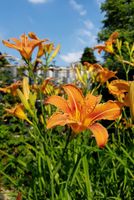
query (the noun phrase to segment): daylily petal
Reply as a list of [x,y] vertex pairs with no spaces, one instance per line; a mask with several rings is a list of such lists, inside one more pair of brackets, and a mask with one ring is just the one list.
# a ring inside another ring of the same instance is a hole
[[104,127],[100,124],[98,123],[96,123],[90,126],[89,127],[89,128],[92,132],[96,140],[98,146],[100,147],[104,147],[106,144],[108,140],[108,133],[105,127]]
[[70,84],[66,84],[68,85],[63,86],[63,88],[67,94],[68,96],[68,102],[72,112],[74,111],[78,111],[79,109],[79,105],[83,104],[84,100],[84,98],[80,89],[75,86],[76,85]]
[[120,102],[122,102],[126,101],[126,92],[127,94],[129,90],[129,86],[131,82],[132,81],[127,81],[123,80],[119,79],[121,80],[114,80],[109,83],[107,83],[107,85],[109,92],[110,93],[116,97]]
[[90,123],[91,121],[93,122],[97,120],[105,119],[109,120],[113,120],[117,119],[120,115],[121,114],[121,110],[122,104],[119,102],[113,101],[109,101],[107,102],[102,104],[98,104],[94,110],[90,115],[89,117]]
[[11,38],[11,40],[17,45],[15,46],[20,46],[21,43],[19,39],[15,38]]
[[17,50],[20,50],[20,48],[14,44],[8,42],[4,40],[2,41],[4,45],[10,48],[13,48]]
[[96,79],[97,79],[97,81],[101,82],[99,83],[104,83],[110,79],[110,78],[115,77],[117,76],[115,75],[117,72],[116,70],[115,72],[110,70],[106,68],[102,68],[99,72]]
[[95,96],[90,93],[89,92],[86,96],[85,101],[85,105],[86,109],[85,110],[89,113],[93,111],[97,104],[99,104],[99,103],[101,100],[101,95],[97,96]]
[[79,124],[81,123],[77,124],[79,123],[74,123],[70,125],[71,129],[73,130],[74,134],[77,134],[87,129],[88,128],[82,125],[84,124]]
[[29,32],[28,35],[31,39],[37,39],[38,40],[39,39],[35,33],[33,32]]
[[98,49],[98,53],[100,54],[102,50],[103,52],[105,49],[105,45],[98,45],[94,47],[94,49]]
[[124,80],[120,80],[122,79],[118,80],[114,80],[107,84],[107,86],[109,90],[110,93],[114,95],[118,95],[117,96],[125,92],[128,92],[129,86],[129,82]]
[[67,125],[65,124],[75,123],[74,120],[69,119],[69,115],[66,113],[64,114],[56,112],[56,113],[53,114],[47,121],[47,129],[52,128],[58,125],[62,126]]
[[[44,55],[44,48],[45,44],[41,43],[39,46],[38,53],[37,54],[37,58],[39,58]],[[39,39],[34,32],[29,32],[28,35],[30,38],[38,41]],[[49,40],[47,39],[45,39],[44,42]]]
[[62,111],[66,113],[70,113],[71,112],[67,102],[65,99],[59,96],[53,95],[54,96],[50,96],[45,102],[45,103],[53,105],[57,107]]

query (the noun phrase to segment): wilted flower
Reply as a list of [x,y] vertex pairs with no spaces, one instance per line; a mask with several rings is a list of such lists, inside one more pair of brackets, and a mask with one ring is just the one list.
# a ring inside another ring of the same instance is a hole
[[101,124],[96,122],[97,121],[102,119],[113,120],[117,119],[120,116],[121,112],[121,106],[119,102],[109,101],[105,103],[101,104],[99,104],[101,97],[99,96],[94,96],[90,93],[88,93],[86,97],[84,97],[80,89],[78,89],[75,85],[69,84],[68,84],[64,86],[63,87],[68,96],[67,100],[62,97],[54,95],[48,98],[46,101],[47,104],[51,104],[59,108],[59,111],[54,113],[47,122],[47,127],[48,129],[53,127],[59,125],[63,126],[67,124],[71,127],[75,135],[87,129],[91,130],[94,136],[99,147],[103,147],[107,143],[108,137],[108,133],[106,129]]

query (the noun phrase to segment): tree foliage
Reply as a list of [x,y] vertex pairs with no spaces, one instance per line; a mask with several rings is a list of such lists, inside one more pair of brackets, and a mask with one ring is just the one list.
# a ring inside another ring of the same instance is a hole
[[[104,14],[104,19],[102,22],[103,26],[101,30],[98,34],[98,40],[99,42],[104,41],[106,41],[109,37],[114,31],[118,31],[119,33],[119,39],[121,39],[123,43],[126,41],[130,44],[128,45],[132,45],[134,41],[134,31],[133,27],[134,13],[134,0],[105,0],[105,2],[101,4],[101,10]],[[125,77],[123,76],[125,75],[121,65],[117,60],[114,55],[110,55],[106,53],[104,55],[104,61],[105,61],[104,65],[110,69],[119,71],[119,72],[118,76],[121,78]],[[126,51],[126,49],[125,47],[122,51],[122,55],[125,60],[129,60],[129,56]]]
[[134,13],[134,1],[132,0],[105,0],[105,2],[101,4],[101,10],[104,14],[104,20],[102,21],[103,25],[102,29],[101,30],[98,35],[98,40],[101,41],[105,41],[110,35],[110,34],[116,30],[120,33],[120,38],[124,40],[125,42],[126,40],[130,43],[133,43],[134,39],[134,31],[133,27]]
[[97,62],[95,56],[94,57],[94,53],[92,49],[93,48],[86,47],[84,50],[84,51],[81,58],[81,63],[84,64],[84,62],[88,62],[92,64],[96,63]]

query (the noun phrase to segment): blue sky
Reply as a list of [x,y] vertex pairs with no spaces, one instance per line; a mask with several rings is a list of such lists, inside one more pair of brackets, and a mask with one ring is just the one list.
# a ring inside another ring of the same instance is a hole
[[[96,37],[98,32],[102,26],[101,21],[103,17],[100,10],[100,3],[105,0],[5,0],[1,1],[0,22],[0,40],[6,40],[13,37],[18,38],[21,34],[31,32],[35,32],[40,39],[47,38],[51,41],[56,45],[60,43],[61,45],[61,49],[59,54],[56,59],[56,65],[68,66],[72,62],[78,61],[85,47],[92,47],[97,44]],[[19,58],[20,57],[18,52],[12,49],[6,47],[5,48],[1,41],[0,47],[0,51],[15,56]],[[97,57],[99,59],[98,54]]]

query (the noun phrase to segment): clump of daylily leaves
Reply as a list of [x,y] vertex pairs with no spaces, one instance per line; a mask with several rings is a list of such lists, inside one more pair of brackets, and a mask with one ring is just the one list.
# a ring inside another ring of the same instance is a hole
[[[60,50],[60,45],[54,46],[54,44],[47,39],[39,39],[35,33],[30,32],[28,36],[25,34],[21,35],[20,39],[12,38],[13,43],[4,40],[3,44],[10,48],[16,49],[21,55],[25,65],[24,77],[21,79],[4,88],[0,88],[0,91],[6,93],[10,93],[15,97],[19,97],[17,103],[9,108],[5,108],[6,112],[23,120],[39,132],[38,124],[43,124],[45,131],[55,128],[57,126],[68,126],[71,130],[71,138],[73,138],[85,130],[89,130],[95,139],[98,147],[104,147],[108,141],[108,132],[106,127],[101,124],[100,120],[120,120],[122,111],[126,105],[130,108],[131,115],[131,119],[134,120],[134,81],[122,80],[118,79],[115,72],[103,67],[99,63],[91,64],[86,62],[83,66],[76,68],[76,77],[84,88],[85,88],[89,80],[91,84],[95,82],[99,82],[99,86],[105,84],[111,94],[116,97],[116,100],[111,100],[101,103],[102,95],[95,95],[94,93],[98,88],[98,86],[91,91],[88,87],[86,90],[86,95],[82,88],[73,83],[67,84],[57,87],[55,86],[50,77],[43,79],[43,77],[38,77],[37,72],[43,70],[44,74],[52,61]],[[105,51],[112,54],[115,54],[114,45],[121,52],[122,43],[118,38],[118,32],[114,32],[110,37],[103,45],[99,45],[94,48],[99,50],[97,52]],[[123,60],[122,56],[116,55],[119,60],[124,64],[129,65],[129,68],[134,66],[134,45],[130,48],[127,43],[127,48],[129,48],[130,55],[130,61]],[[34,60],[32,59],[33,52],[36,47],[37,49],[37,54]],[[37,104],[41,103],[41,110],[39,114]],[[52,105],[58,109],[54,112],[50,105]],[[90,80],[89,77],[84,75],[90,73]],[[115,80],[109,81],[112,77]],[[82,69],[85,72],[82,74]],[[123,68],[127,71],[126,67]]]

